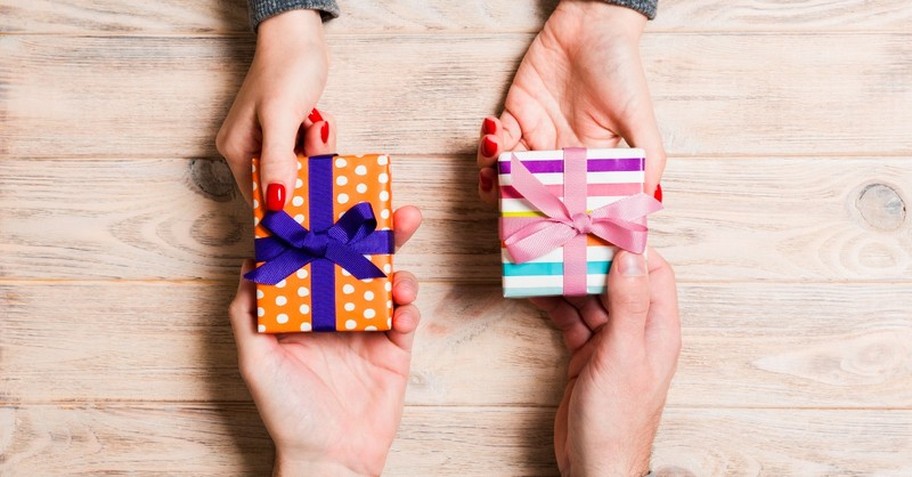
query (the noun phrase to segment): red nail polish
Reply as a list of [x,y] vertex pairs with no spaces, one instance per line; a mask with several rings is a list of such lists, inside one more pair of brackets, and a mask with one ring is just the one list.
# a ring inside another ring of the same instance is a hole
[[269,185],[267,188],[266,199],[266,206],[269,211],[280,211],[284,208],[285,198],[285,187],[281,184],[274,183]]
[[322,116],[319,111],[315,108],[314,108],[308,117],[308,118],[312,123],[316,123],[324,120]]
[[325,144],[328,142],[329,134],[329,123],[325,122],[322,127],[321,130],[321,138],[323,143]]
[[660,202],[664,201],[663,200],[663,194],[662,189],[660,184],[657,184],[657,186],[654,194],[654,198]]
[[486,118],[483,123],[483,130],[484,134],[495,134],[497,130],[496,122],[492,119]]
[[479,179],[480,187],[483,192],[489,192],[493,187],[493,183],[492,179],[485,174],[481,170],[479,173]]
[[496,142],[489,137],[485,137],[482,142],[482,154],[486,157],[493,157],[496,152],[498,147]]

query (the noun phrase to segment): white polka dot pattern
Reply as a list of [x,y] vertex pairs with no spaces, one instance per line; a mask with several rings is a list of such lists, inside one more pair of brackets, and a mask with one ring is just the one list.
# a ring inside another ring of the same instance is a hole
[[[377,230],[392,230],[393,218],[391,213],[390,194],[389,157],[384,155],[338,156],[331,160],[333,174],[332,185],[332,216],[335,221],[354,205],[364,202],[371,203],[377,222]],[[335,269],[335,329],[341,331],[384,331],[390,329],[392,312],[391,277],[359,280],[336,264]],[[311,265],[306,265],[275,286],[257,285],[258,310],[258,331],[262,333],[312,332],[314,315]],[[299,158],[299,178],[284,210],[304,227],[310,229],[309,191],[307,158]],[[266,237],[270,233],[259,223],[265,212],[261,187],[254,187],[256,237]],[[377,254],[365,256],[388,275],[392,272],[392,255]],[[254,182],[259,180],[254,164]]]

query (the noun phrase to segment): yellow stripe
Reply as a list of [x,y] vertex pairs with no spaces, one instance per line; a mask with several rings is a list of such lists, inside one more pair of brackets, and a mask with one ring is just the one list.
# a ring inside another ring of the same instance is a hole
[[544,213],[531,211],[525,212],[511,212],[502,212],[501,216],[504,217],[545,217]]

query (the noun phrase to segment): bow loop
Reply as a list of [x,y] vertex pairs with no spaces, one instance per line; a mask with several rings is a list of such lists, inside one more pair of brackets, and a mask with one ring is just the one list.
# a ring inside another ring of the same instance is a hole
[[268,212],[260,224],[272,232],[272,236],[256,239],[256,260],[264,263],[244,276],[257,283],[275,285],[295,271],[315,260],[328,260],[340,266],[360,280],[387,276],[363,254],[391,253],[393,248],[391,231],[376,231],[377,223],[370,203],[362,202],[352,207],[341,216],[337,222],[326,230],[311,231],[299,224],[284,211]]
[[[565,203],[549,191],[519,160],[515,154],[511,158],[511,170],[512,186],[545,217],[534,219],[504,238],[504,244],[515,262],[522,263],[535,259],[569,243],[577,237],[593,234],[622,249],[640,254],[645,250],[647,233],[645,218],[648,214],[662,209],[661,203],[644,193],[635,194],[589,212],[570,210]],[[565,178],[564,198],[572,194],[585,194],[586,187],[585,178]],[[586,161],[584,155],[565,159]],[[572,155],[579,155],[579,150],[573,150]],[[581,173],[585,177],[585,167]]]

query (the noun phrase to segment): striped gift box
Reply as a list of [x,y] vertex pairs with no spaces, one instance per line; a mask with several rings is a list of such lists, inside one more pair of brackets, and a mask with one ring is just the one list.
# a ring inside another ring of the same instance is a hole
[[[504,297],[550,296],[565,295],[564,266],[564,248],[557,248],[541,256],[523,263],[515,263],[504,243],[505,238],[523,223],[546,217],[514,188],[511,173],[511,159],[514,154],[523,166],[555,196],[564,201],[564,158],[565,150],[504,153],[498,159],[501,216],[500,231],[502,254]],[[624,149],[585,149],[586,173],[586,206],[587,212],[642,192],[645,175],[645,152],[641,149]],[[586,293],[599,294],[605,290],[608,271],[617,248],[610,243],[590,233],[586,238]]]

